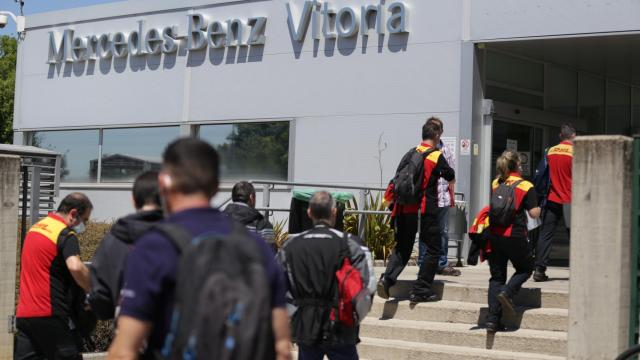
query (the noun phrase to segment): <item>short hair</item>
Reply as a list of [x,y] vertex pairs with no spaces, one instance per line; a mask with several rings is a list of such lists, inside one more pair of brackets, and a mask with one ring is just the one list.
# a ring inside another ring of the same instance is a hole
[[561,140],[568,140],[572,138],[576,133],[576,131],[574,127],[571,123],[565,123],[561,125],[560,130],[559,136]]
[[316,221],[323,220],[331,220],[332,211],[336,206],[335,202],[333,198],[329,192],[325,191],[316,191],[313,195],[309,203],[309,207],[312,218]]
[[435,140],[440,134],[440,126],[436,124],[436,123],[432,121],[432,122],[427,121],[423,126],[422,129],[422,139],[425,140]]
[[219,182],[219,156],[216,150],[209,144],[199,139],[190,137],[177,139],[168,145],[163,154],[163,169],[171,176],[174,190],[183,194],[189,194],[202,193],[211,198],[217,193]]
[[433,123],[437,125],[440,131],[443,131],[443,122],[440,118],[433,116],[428,118],[426,123]]
[[57,211],[62,214],[66,214],[70,213],[74,209],[76,209],[80,215],[84,215],[88,211],[93,210],[93,205],[87,196],[83,193],[78,192],[74,192],[65,196],[58,206]]
[[255,194],[255,190],[253,185],[246,181],[242,181],[235,184],[232,190],[232,201],[235,202],[248,203],[250,196]]
[[151,170],[142,173],[135,179],[132,190],[134,202],[136,209],[140,209],[146,205],[154,205],[159,206],[161,205],[159,192],[158,177],[158,171]]

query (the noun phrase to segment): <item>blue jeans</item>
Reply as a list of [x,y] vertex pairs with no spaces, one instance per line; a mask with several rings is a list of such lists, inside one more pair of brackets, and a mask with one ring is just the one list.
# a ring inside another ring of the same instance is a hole
[[298,360],[322,360],[325,355],[331,360],[360,360],[357,352],[356,345],[348,345],[331,347],[309,346],[299,344],[299,353]]
[[[442,253],[440,257],[438,265],[438,269],[440,270],[447,266],[448,262],[448,249],[449,237],[448,233],[449,223],[449,207],[445,207],[443,208],[438,208],[437,220],[440,230],[441,240],[442,244],[441,245]],[[419,241],[419,249],[418,264],[420,267],[422,263],[426,254],[426,245],[422,242]]]

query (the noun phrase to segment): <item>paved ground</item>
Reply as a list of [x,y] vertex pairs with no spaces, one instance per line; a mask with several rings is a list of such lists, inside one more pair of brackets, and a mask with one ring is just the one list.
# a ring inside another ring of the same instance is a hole
[[[457,277],[436,275],[436,279],[445,282],[445,284],[462,285],[477,287],[484,287],[488,286],[488,281],[490,276],[488,263],[486,261],[477,266],[466,266],[458,269],[462,272],[461,276]],[[554,267],[547,270],[547,274],[551,280],[547,282],[535,282],[530,278],[524,285],[524,287],[531,288],[539,288],[543,291],[564,292],[568,293],[569,289],[569,268]],[[418,266],[408,266],[400,276],[399,280],[413,280],[417,277],[418,270]],[[384,267],[375,267],[376,278],[384,271]],[[513,274],[514,270],[510,266],[509,271],[509,275]]]

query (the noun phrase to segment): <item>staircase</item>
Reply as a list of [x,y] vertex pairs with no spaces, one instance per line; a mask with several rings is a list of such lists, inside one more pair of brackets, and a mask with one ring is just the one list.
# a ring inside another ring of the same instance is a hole
[[[391,300],[386,300],[376,297],[371,311],[362,324],[360,335],[362,341],[358,347],[361,358],[370,360],[457,359],[544,359],[553,360],[566,359],[567,347],[568,310],[568,269],[549,269],[548,274],[554,280],[546,283],[527,282],[514,301],[519,308],[518,316],[511,318],[503,318],[503,322],[512,330],[489,335],[482,326],[487,314],[487,293],[489,270],[486,263],[476,267],[464,267],[462,277],[436,277],[434,288],[440,295],[441,301],[411,305],[407,300],[411,285],[411,279],[415,279],[418,267],[406,267],[397,285],[391,289]],[[376,274],[382,273],[384,268],[376,268]]]

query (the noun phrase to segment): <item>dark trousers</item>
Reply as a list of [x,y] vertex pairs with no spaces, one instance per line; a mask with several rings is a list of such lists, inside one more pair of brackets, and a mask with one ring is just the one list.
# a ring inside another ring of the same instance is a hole
[[16,323],[18,331],[15,341],[14,360],[81,360],[80,347],[81,342],[80,338],[76,332],[70,328],[68,321],[60,317],[42,317],[38,318],[18,318]]
[[[412,292],[416,295],[424,295],[430,292],[433,281],[438,268],[438,263],[441,253],[441,241],[439,224],[435,215],[423,215],[420,220],[420,241],[426,245],[426,253],[418,275],[418,279],[414,284]],[[395,230],[396,245],[390,257],[387,267],[383,276],[390,285],[394,284],[410,258],[418,229],[418,218],[417,214],[400,214],[395,219]]]
[[311,346],[299,345],[299,353],[298,360],[322,360],[326,354],[329,360],[358,360],[359,358],[356,347],[356,345],[349,345],[330,347]]
[[[449,234],[448,235],[449,227],[449,207],[444,207],[442,208],[438,208],[437,220],[440,228],[441,244],[441,254],[438,265],[438,270],[444,269],[448,264],[448,256]],[[420,241],[419,242],[419,249],[418,266],[421,266],[423,262],[426,255],[427,249],[426,244]]]
[[[491,277],[489,281],[488,301],[489,309],[489,315],[487,320],[495,322],[500,320],[502,313],[500,302],[497,300],[497,296],[501,291],[505,291],[509,297],[515,296],[530,276],[533,271],[534,265],[532,255],[527,238],[511,237],[492,237],[491,242],[492,251],[488,257],[490,268]],[[509,260],[513,265],[516,271],[507,283],[507,267]]]
[[548,201],[542,215],[542,224],[536,247],[535,266],[538,271],[545,272],[547,267],[552,245],[552,243],[556,228],[560,221],[564,219],[563,205],[552,201]]

